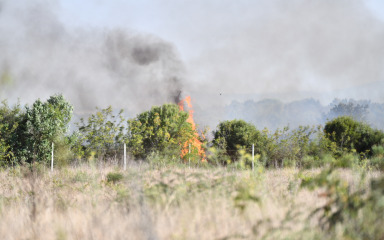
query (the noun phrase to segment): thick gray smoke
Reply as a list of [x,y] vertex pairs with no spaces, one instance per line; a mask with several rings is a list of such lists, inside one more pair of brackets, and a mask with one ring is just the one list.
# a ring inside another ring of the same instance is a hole
[[59,21],[54,9],[58,8],[53,1],[0,1],[0,69],[1,83],[0,98],[19,99],[30,102],[38,98],[45,98],[55,93],[63,93],[75,106],[78,111],[92,110],[96,106],[103,107],[110,105],[116,108],[124,108],[134,112],[149,108],[153,105],[176,101],[181,92],[184,69],[176,51],[171,44],[155,36],[121,29],[106,30],[96,29],[92,30],[68,29]]

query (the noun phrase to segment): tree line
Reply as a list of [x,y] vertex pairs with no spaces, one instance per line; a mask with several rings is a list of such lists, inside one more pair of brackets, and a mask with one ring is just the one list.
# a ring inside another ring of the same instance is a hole
[[[47,101],[36,100],[31,106],[9,105],[4,100],[0,108],[0,163],[3,167],[37,163],[46,164],[50,161],[51,143],[55,144],[55,164],[61,166],[77,162],[121,160],[122,148],[126,143],[130,159],[169,164],[190,162],[201,165],[215,165],[232,166],[238,168],[250,168],[252,161],[252,146],[254,144],[256,164],[271,168],[291,167],[310,168],[328,165],[336,167],[350,167],[360,164],[366,164],[380,170],[384,170],[384,133],[363,122],[361,118],[340,115],[326,122],[325,126],[302,126],[292,129],[286,127],[272,131],[266,128],[259,130],[251,123],[241,120],[221,121],[212,133],[211,142],[203,136],[208,134],[200,134],[200,139],[206,152],[206,159],[202,159],[197,150],[192,148],[187,155],[181,157],[180,153],[186,142],[195,137],[195,133],[190,123],[187,122],[188,113],[180,110],[176,104],[165,104],[161,106],[156,106],[127,120],[122,110],[114,111],[112,107],[101,109],[97,108],[96,112],[76,123],[74,132],[68,132],[73,113],[73,106],[61,95],[53,95]],[[352,108],[361,109],[361,106],[346,106]]]

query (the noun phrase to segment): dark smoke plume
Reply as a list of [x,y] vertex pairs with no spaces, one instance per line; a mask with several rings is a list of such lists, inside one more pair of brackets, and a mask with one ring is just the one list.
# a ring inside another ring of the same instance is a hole
[[184,67],[174,47],[169,43],[155,36],[122,29],[92,30],[76,29],[69,29],[60,22],[55,11],[56,5],[47,1],[8,1],[0,2],[0,76],[6,76],[9,81],[0,87],[0,98],[19,99],[30,102],[38,98],[45,98],[55,93],[63,93],[75,106],[78,111],[84,111],[93,110],[95,106],[103,107],[110,105],[116,108],[124,108],[132,112],[137,112],[163,103],[176,101],[182,90],[182,80],[184,76]]

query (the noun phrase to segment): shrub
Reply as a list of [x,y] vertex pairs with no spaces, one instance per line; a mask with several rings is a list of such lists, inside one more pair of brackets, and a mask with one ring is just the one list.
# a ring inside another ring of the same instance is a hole
[[326,137],[337,145],[339,152],[338,154],[340,155],[345,151],[351,151],[354,149],[360,154],[370,153],[372,146],[379,143],[384,137],[384,133],[378,130],[373,129],[368,125],[364,123],[355,121],[350,117],[344,116],[333,119],[333,120],[326,123],[324,130]]
[[213,147],[211,147],[208,152],[207,157],[208,162],[213,165],[219,166],[220,165],[226,165],[231,163],[231,159],[228,155],[226,150],[224,149]]
[[273,133],[269,133],[267,129],[263,133],[267,136],[267,140],[264,149],[267,159],[266,166],[271,167],[301,167],[303,159],[305,156],[309,155],[315,151],[320,152],[321,141],[317,139],[312,136],[316,131],[315,127],[305,126],[300,126],[295,129],[290,131],[288,126],[282,129],[278,129]]
[[180,157],[181,150],[185,142],[192,139],[194,136],[194,132],[190,123],[187,122],[188,117],[188,113],[179,110],[178,106],[174,104],[165,104],[159,107],[154,107],[149,111],[144,112],[136,116],[136,118],[128,120],[128,142],[129,148],[134,157],[138,159],[146,159],[152,152],[156,152],[162,154],[166,152],[170,158],[175,158]]
[[253,143],[255,146],[255,153],[261,154],[266,141],[266,137],[259,131],[256,128],[253,124],[246,122],[242,120],[233,120],[231,121],[226,121],[219,123],[218,127],[213,133],[214,137],[213,141],[213,145],[215,148],[225,150],[227,155],[231,158],[231,161],[237,161],[240,156],[239,150],[245,150],[249,155],[252,151],[251,149]]
[[376,145],[372,147],[372,157],[370,160],[370,164],[375,168],[378,170],[384,171],[384,140],[383,140],[381,145]]
[[19,104],[17,104],[11,108],[8,105],[6,101],[3,101],[0,107],[0,166],[14,165],[16,162],[15,154],[16,155],[20,148],[15,146],[18,146],[19,140],[17,136],[17,129],[23,115],[22,110]]
[[303,158],[301,162],[301,167],[305,169],[316,168],[316,167],[320,167],[321,164],[318,164],[321,162],[313,156],[307,156],[303,157]]
[[0,144],[6,148],[6,155],[2,146],[0,150],[3,154],[0,153],[0,159],[6,157],[8,162],[14,162],[9,160],[15,159],[20,163],[30,163],[37,162],[48,163],[51,154],[51,144],[57,139],[63,138],[67,131],[69,122],[72,116],[72,106],[66,101],[62,95],[53,95],[45,103],[39,99],[34,102],[32,106],[25,106],[24,112],[18,104],[14,108],[9,108],[5,101],[0,109]]
[[125,119],[123,116],[123,111],[121,110],[115,115],[111,106],[104,109],[96,109],[98,110],[95,114],[91,114],[86,121],[82,118],[79,123],[76,124],[79,130],[71,135],[72,148],[76,156],[80,159],[94,157],[101,160],[110,157],[116,158],[116,156],[125,140]]
[[25,149],[24,156],[29,162],[33,162],[37,161],[42,162],[48,162],[51,155],[51,144],[54,140],[64,136],[68,129],[68,125],[72,115],[73,107],[64,99],[62,95],[56,95],[50,97],[47,102],[43,102],[39,99],[35,101],[31,108],[27,106],[24,120],[20,125],[24,131],[22,133],[22,139],[25,143]]
[[353,153],[347,153],[345,154],[333,161],[332,165],[333,167],[346,168],[351,168],[358,165],[359,163],[359,156]]
[[115,184],[123,179],[123,174],[118,172],[111,172],[107,174],[106,178],[108,183],[112,183]]

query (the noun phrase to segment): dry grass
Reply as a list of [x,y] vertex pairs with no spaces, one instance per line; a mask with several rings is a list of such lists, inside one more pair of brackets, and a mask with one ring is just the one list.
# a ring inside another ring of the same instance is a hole
[[[296,176],[298,171],[294,169],[271,170],[254,174],[248,171],[228,171],[224,169],[192,169],[176,167],[154,169],[147,166],[131,166],[123,175],[123,180],[116,183],[107,182],[106,175],[119,170],[110,167],[96,168],[83,166],[79,168],[70,168],[57,171],[31,174],[25,169],[8,169],[0,172],[0,239],[153,239],[253,239],[263,237],[272,239],[288,237],[305,226],[313,227],[316,223],[308,223],[306,216],[314,209],[322,204],[322,199],[318,197],[318,193],[299,189],[299,181]],[[344,173],[352,182],[356,176],[349,172]],[[305,173],[310,175],[319,171],[315,170]]]

